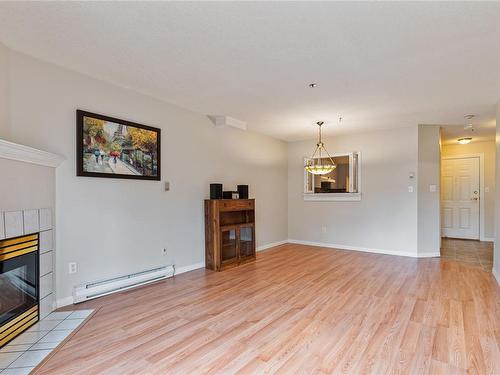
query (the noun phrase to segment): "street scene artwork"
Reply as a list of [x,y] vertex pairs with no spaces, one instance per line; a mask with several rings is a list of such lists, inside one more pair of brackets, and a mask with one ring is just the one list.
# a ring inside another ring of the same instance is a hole
[[160,180],[160,129],[78,110],[77,115],[77,133],[78,141],[77,174],[81,176],[127,178],[137,179]]

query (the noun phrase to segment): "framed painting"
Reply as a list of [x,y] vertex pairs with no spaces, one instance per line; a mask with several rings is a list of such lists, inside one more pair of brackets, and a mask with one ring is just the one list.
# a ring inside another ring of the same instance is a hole
[[76,111],[77,133],[77,176],[154,180],[161,180],[161,129],[94,113],[78,110]]

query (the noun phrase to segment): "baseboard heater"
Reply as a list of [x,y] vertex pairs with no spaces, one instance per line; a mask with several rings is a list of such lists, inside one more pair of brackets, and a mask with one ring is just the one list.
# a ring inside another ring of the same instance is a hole
[[74,303],[78,303],[135,287],[143,285],[163,279],[173,276],[175,272],[175,266],[171,265],[162,267],[126,275],[104,280],[82,284],[73,288],[73,299]]

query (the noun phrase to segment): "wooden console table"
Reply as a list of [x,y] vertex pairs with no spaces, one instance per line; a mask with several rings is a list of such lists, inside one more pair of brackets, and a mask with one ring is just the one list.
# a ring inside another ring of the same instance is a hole
[[205,200],[205,242],[206,252],[205,256],[207,269],[218,271],[255,259],[255,199],[221,199],[219,200]]

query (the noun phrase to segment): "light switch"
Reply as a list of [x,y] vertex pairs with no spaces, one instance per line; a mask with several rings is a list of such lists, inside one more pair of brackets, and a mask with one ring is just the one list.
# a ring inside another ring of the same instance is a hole
[[485,193],[489,193],[489,187],[485,187],[484,190]]
[[165,181],[164,184],[164,191],[169,191],[170,189],[170,183],[167,181]]
[[435,185],[429,185],[429,191],[432,192],[436,192],[437,190],[437,186]]
[[412,187],[414,186],[408,186],[408,191],[409,193],[413,193],[414,188]]

